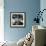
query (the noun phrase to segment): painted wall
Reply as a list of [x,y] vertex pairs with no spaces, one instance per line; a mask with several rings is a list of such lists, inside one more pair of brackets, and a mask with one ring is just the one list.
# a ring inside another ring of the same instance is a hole
[[[43,23],[41,20],[40,25],[41,25],[46,27],[46,10],[43,12],[42,18],[43,16]],[[44,9],[46,9],[46,4],[46,0],[41,0],[40,3],[40,7],[41,11]]]
[[[21,38],[25,36],[26,34],[32,30],[32,26],[34,17],[38,16],[36,15],[36,11],[37,13],[40,9],[40,0],[4,0],[4,21],[5,19],[4,24],[4,39],[8,41],[17,41]],[[10,12],[26,12],[26,24],[25,28],[11,28],[10,25]]]

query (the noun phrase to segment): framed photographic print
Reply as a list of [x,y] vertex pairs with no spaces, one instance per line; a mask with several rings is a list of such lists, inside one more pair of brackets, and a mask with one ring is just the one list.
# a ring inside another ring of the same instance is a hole
[[10,12],[10,26],[13,27],[24,27],[25,25],[25,12]]

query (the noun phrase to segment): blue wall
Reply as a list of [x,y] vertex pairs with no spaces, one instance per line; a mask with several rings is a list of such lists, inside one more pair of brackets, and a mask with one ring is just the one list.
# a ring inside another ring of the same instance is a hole
[[[4,0],[4,21],[5,19],[4,24],[4,34],[5,38],[4,36],[5,40],[10,41],[17,41],[21,38],[25,36],[27,33],[31,31],[34,17],[36,17],[36,12],[38,12],[40,8],[40,0]],[[26,12],[26,27],[24,28],[11,28],[10,25],[10,14],[11,10],[13,12]]]
[[[46,10],[43,12],[42,18],[43,16],[43,21],[44,22],[40,21],[40,25],[45,26],[46,28]],[[40,3],[40,10],[43,11],[41,10],[46,9],[46,4],[46,0],[41,0]]]

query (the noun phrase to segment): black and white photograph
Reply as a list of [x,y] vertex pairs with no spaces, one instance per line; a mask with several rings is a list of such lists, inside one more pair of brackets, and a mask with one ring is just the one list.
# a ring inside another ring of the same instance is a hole
[[24,27],[25,25],[25,12],[11,12],[10,15],[10,26],[13,27]]

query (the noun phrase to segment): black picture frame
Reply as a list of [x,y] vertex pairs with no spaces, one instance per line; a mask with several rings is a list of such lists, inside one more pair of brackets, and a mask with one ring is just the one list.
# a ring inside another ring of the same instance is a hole
[[26,21],[25,22],[26,18],[26,12],[10,12],[10,27],[14,28],[19,27],[25,27]]

